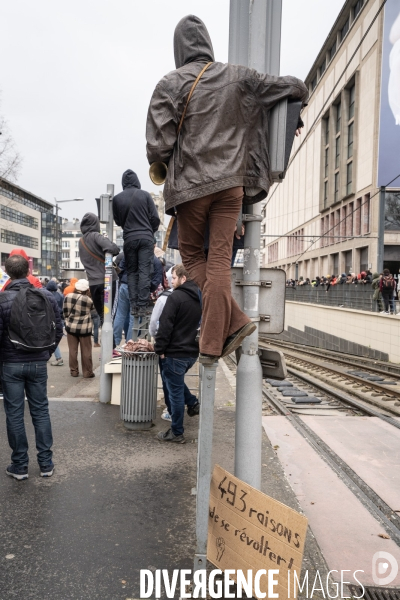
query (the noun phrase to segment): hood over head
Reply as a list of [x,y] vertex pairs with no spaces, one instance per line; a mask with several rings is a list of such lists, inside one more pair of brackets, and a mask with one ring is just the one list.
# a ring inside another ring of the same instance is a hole
[[46,288],[48,291],[52,292],[57,291],[57,285],[55,281],[50,280],[47,285]]
[[24,250],[20,248],[16,248],[18,249],[14,249],[10,252],[10,256],[13,256],[18,255],[23,256],[27,261],[28,259],[29,261],[28,256]]
[[196,299],[200,302],[199,294],[199,290],[198,287],[195,282],[191,280],[188,280],[182,284],[175,289],[175,291],[180,290],[186,293],[191,297],[194,299]]
[[70,280],[70,284],[71,286],[75,286],[75,283],[79,280],[76,278],[71,278]]
[[174,36],[174,48],[175,64],[177,69],[187,64],[195,61],[214,62],[214,55],[212,43],[207,28],[201,19],[193,15],[188,15],[180,20],[175,29]]
[[140,189],[141,189],[141,185],[139,180],[135,172],[133,172],[130,168],[123,173],[122,178],[122,188],[124,189],[134,187]]
[[100,222],[98,217],[93,213],[86,213],[82,219],[80,227],[82,234],[89,232],[96,232],[100,233]]
[[379,273],[376,272],[372,274],[372,278],[375,279],[379,278]]

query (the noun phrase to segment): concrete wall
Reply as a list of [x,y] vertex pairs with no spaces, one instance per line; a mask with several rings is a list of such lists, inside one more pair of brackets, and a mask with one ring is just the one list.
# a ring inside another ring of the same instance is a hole
[[400,363],[400,316],[389,316],[355,310],[286,301],[285,332],[278,336],[270,336],[315,346],[369,357],[381,360],[389,360],[395,363]]

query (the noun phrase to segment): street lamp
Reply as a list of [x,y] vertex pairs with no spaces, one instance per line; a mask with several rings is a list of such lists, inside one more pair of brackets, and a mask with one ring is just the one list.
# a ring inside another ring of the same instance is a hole
[[58,280],[58,251],[57,247],[58,243],[58,219],[59,203],[72,202],[83,201],[84,199],[83,198],[79,198],[63,200],[58,200],[54,197],[56,209],[56,226],[55,230],[56,234],[56,277]]

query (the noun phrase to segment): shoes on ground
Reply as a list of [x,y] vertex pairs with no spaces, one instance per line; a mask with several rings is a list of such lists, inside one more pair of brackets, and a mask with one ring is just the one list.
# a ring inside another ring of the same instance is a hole
[[187,411],[188,416],[191,417],[198,416],[200,411],[200,404],[201,403],[197,402],[192,406],[188,406]]
[[51,363],[51,366],[62,366],[64,365],[63,360],[62,358],[58,359],[57,359]]
[[185,443],[185,439],[183,435],[174,435],[170,427],[166,432],[160,432],[157,434],[157,438],[159,441],[176,443],[183,444]]
[[54,469],[54,465],[52,461],[51,463],[45,466],[40,466],[40,476],[43,477],[50,477],[53,475]]
[[250,322],[228,337],[226,340],[222,351],[221,358],[227,356],[240,347],[245,337],[253,333],[256,329],[256,323]]
[[85,376],[83,377],[86,378],[94,378],[95,376],[95,375],[93,372],[91,375]]
[[27,466],[21,467],[16,466],[18,465],[12,464],[6,468],[6,474],[12,477],[17,480],[23,480],[28,479],[29,475],[28,474],[28,468]]
[[162,413],[161,418],[164,420],[171,422],[172,420],[170,413],[169,414],[168,410],[166,410]]
[[79,373],[75,373],[77,374],[71,372],[71,376],[74,377],[78,377],[79,375]]
[[217,356],[210,355],[204,354],[200,354],[199,357],[199,362],[204,365],[207,366],[213,365],[213,364],[219,360],[219,357]]
[[94,343],[94,347],[101,347],[100,343]]

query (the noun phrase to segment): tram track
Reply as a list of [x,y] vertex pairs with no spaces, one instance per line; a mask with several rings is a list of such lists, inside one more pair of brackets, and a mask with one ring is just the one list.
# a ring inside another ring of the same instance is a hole
[[[263,383],[263,392],[264,400],[273,410],[273,414],[283,416],[287,419],[296,431],[302,436],[318,455],[336,474],[359,501],[380,524],[388,536],[400,547],[400,515],[395,511],[343,460],[303,420],[300,415],[294,412],[295,408],[288,403],[289,398],[279,398],[270,385]],[[323,392],[323,396],[331,407],[337,408],[338,414],[345,413],[350,409],[353,416],[370,416],[377,417],[400,429],[400,423],[390,416],[377,411],[366,403],[362,403],[346,394],[311,377],[296,373],[295,369],[288,368],[290,374],[287,379],[297,384],[299,379],[313,393]],[[236,362],[232,355],[224,359],[232,371],[236,371]]]

